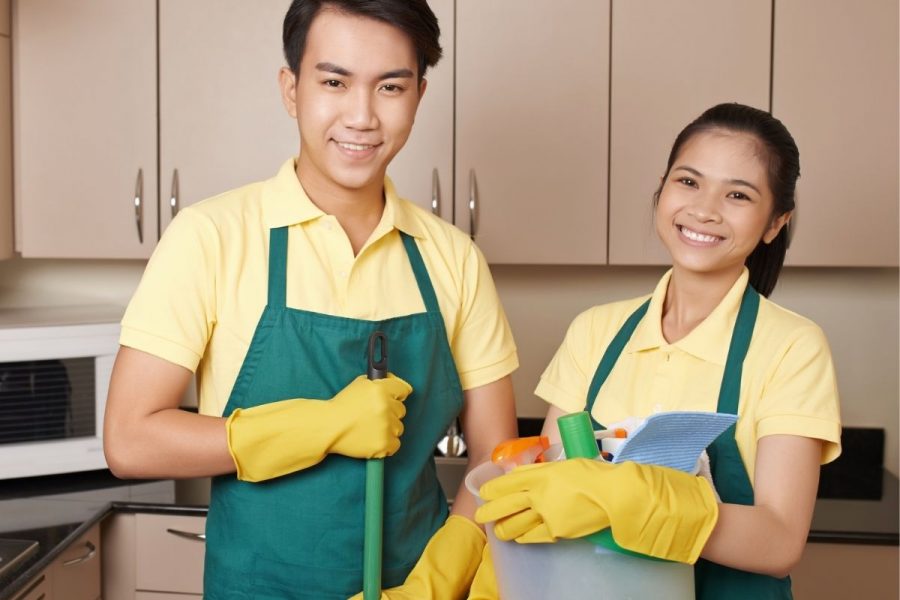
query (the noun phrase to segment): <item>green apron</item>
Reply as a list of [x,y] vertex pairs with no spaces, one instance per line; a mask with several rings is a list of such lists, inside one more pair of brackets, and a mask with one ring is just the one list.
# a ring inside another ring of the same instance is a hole
[[[372,331],[383,330],[389,341],[389,370],[410,383],[414,391],[405,401],[404,431],[400,451],[385,460],[384,537],[382,585],[387,588],[402,584],[434,532],[445,522],[448,513],[447,502],[438,482],[433,457],[436,444],[462,408],[462,391],[433,286],[414,238],[399,232],[427,312],[376,321],[346,318],[286,307],[288,228],[283,227],[270,230],[268,300],[223,414],[288,398],[329,399],[367,369],[367,341]],[[338,455],[328,455],[324,461],[309,469],[261,483],[239,482],[234,474],[214,478],[206,530],[207,536],[203,594],[207,600],[346,599],[362,590],[364,523],[365,461]]]
[[[733,569],[701,558],[695,566],[695,587],[697,600],[790,600],[792,596],[790,577],[780,578]],[[751,340],[759,305],[759,294],[748,284],[745,290],[732,334],[718,400],[717,412],[737,414],[740,392],[743,362]],[[733,425],[708,448],[711,469],[717,492],[724,503],[752,505],[754,501],[753,490],[734,437],[735,429]],[[588,391],[587,409],[590,414],[600,388],[609,375],[624,347],[648,309],[649,299],[628,318],[606,350],[595,373]],[[594,420],[594,430],[604,428]]]

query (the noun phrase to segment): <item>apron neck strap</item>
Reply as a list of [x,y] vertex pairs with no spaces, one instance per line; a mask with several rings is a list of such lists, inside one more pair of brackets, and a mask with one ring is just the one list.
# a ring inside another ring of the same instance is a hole
[[[631,314],[611,342],[604,354],[595,373],[589,388],[586,411],[591,414],[597,394],[610,373],[622,351],[629,340],[640,321],[646,313],[650,303],[649,299]],[[601,430],[606,428],[590,416],[595,430]]]
[[268,295],[267,304],[272,307],[286,307],[286,291],[288,230],[287,226],[270,229],[269,249]]
[[759,295],[752,286],[748,284],[744,292],[734,327],[731,339],[718,399],[717,412],[732,414],[737,414],[739,402],[743,363],[749,347],[756,320],[760,302]]
[[436,295],[422,257],[414,238],[404,232],[399,231],[402,240],[414,274],[416,279],[419,290],[426,308],[426,312],[433,313],[440,313],[440,310]]

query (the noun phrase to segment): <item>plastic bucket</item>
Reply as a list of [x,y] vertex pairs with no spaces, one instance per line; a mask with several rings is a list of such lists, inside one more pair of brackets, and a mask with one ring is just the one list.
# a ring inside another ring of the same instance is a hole
[[[485,528],[495,569],[500,597],[505,600],[547,600],[553,598],[603,600],[643,600],[663,598],[670,600],[695,600],[693,567],[687,564],[660,561],[625,555],[596,545],[584,540],[563,540],[550,544],[521,544],[499,540],[494,536],[492,523],[488,523]],[[478,491],[484,483],[503,474],[503,469],[488,461],[470,472],[465,481],[467,489],[482,503]]]

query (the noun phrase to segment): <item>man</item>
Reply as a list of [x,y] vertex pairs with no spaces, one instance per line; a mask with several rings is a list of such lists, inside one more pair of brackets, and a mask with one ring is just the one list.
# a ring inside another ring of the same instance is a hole
[[[423,73],[440,58],[438,23],[424,0],[294,0],[284,20],[286,66],[278,74],[285,106],[300,128],[300,153],[273,177],[184,209],[164,234],[122,322],[122,344],[112,377],[106,417],[105,450],[111,469],[121,477],[214,477],[208,522],[204,593],[206,598],[345,598],[362,590],[363,515],[365,459],[385,457],[383,584],[388,598],[457,598],[465,595],[481,559],[485,536],[473,521],[474,499],[461,486],[450,517],[433,469],[433,447],[456,416],[461,416],[471,467],[487,460],[497,443],[516,435],[510,374],[518,364],[511,335],[483,256],[463,233],[398,197],[385,175],[389,162],[405,143],[426,85]],[[390,377],[369,382],[365,377],[367,337],[376,329],[387,334]],[[179,401],[195,370],[199,383],[200,415],[178,410]]]

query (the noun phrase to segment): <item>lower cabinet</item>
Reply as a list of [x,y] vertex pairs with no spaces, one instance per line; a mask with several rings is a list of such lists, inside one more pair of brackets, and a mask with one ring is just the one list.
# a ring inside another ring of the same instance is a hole
[[99,600],[101,596],[101,536],[99,524],[89,530],[72,544],[23,590],[14,600]]
[[897,546],[851,544],[807,543],[802,560],[791,574],[794,599],[799,600],[845,600],[849,598],[862,598],[879,599],[898,598],[898,558],[900,554]]
[[107,551],[104,556],[103,598],[119,600],[169,600],[201,597],[203,588],[203,566],[205,550],[205,516],[195,516],[119,513],[104,523],[103,540]]

